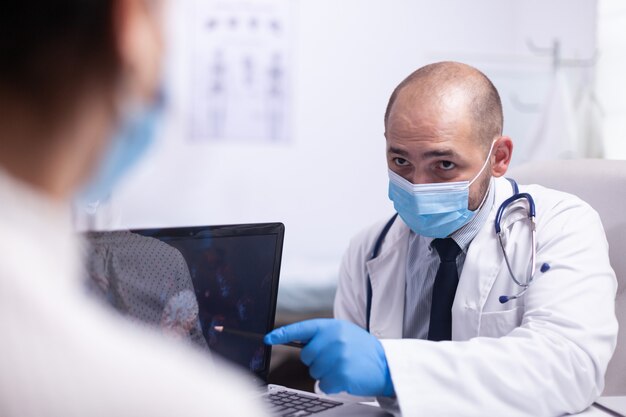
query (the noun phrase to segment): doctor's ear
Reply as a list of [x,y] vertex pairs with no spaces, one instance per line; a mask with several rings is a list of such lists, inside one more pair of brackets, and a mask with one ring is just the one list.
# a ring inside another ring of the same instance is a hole
[[508,136],[501,136],[496,141],[491,157],[491,172],[494,177],[500,177],[505,175],[511,160],[513,148],[513,141]]

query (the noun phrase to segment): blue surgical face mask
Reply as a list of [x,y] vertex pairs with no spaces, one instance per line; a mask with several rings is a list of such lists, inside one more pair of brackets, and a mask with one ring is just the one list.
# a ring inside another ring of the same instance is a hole
[[79,202],[90,203],[106,200],[110,195],[114,187],[119,181],[137,162],[143,156],[155,139],[164,108],[164,99],[160,96],[154,102],[149,105],[134,109],[124,114],[118,128],[108,143],[106,151],[92,177],[78,195]]
[[472,219],[476,212],[469,210],[469,189],[471,185],[481,174],[487,165],[491,155],[494,141],[491,146],[488,156],[480,171],[471,181],[452,182],[421,184],[413,184],[389,169],[389,198],[393,201],[394,207],[404,222],[417,234],[428,237],[437,238],[445,238],[466,224]]

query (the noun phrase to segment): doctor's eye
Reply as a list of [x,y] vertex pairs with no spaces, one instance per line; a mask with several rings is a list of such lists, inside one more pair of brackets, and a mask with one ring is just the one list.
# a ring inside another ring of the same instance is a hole
[[457,165],[450,161],[440,161],[438,164],[439,168],[445,171],[451,170],[455,168],[456,166]]
[[398,157],[394,158],[393,159],[394,163],[398,166],[404,167],[409,165],[409,163],[406,159]]

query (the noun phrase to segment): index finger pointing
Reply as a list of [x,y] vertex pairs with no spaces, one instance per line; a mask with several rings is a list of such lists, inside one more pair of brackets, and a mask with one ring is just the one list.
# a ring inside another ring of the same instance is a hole
[[266,335],[264,338],[264,342],[271,345],[282,344],[293,341],[300,341],[306,343],[312,339],[322,324],[323,319],[312,319],[287,325],[274,330]]

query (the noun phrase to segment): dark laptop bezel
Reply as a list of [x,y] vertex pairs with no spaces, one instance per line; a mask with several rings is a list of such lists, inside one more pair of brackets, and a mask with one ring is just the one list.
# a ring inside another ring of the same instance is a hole
[[[272,223],[262,223],[240,224],[198,226],[165,228],[151,228],[131,229],[130,232],[159,239],[160,238],[184,238],[225,237],[271,235],[276,235],[276,244],[272,277],[270,303],[268,317],[265,330],[266,333],[274,329],[280,272],[282,257],[285,227],[283,223],[277,222]],[[267,384],[271,357],[271,346],[267,346],[264,357],[264,367],[254,372],[255,376]]]

